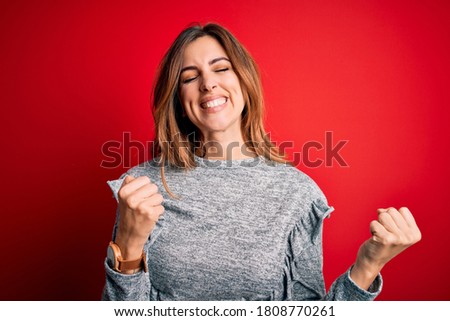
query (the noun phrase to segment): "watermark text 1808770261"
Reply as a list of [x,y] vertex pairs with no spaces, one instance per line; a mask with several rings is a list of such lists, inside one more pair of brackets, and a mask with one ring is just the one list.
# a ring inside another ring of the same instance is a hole
[[[300,149],[295,148],[293,141],[283,141],[276,144],[276,148],[280,150],[282,154],[291,152],[292,156],[290,159],[294,166],[302,165],[309,168],[316,168],[321,166],[330,167],[336,166],[343,167],[349,167],[348,163],[340,153],[350,140],[341,140],[333,141],[333,131],[326,131],[323,142],[315,140],[308,141],[303,144]],[[102,159],[100,165],[103,168],[111,169],[120,167],[126,169],[128,169],[138,164],[142,164],[154,156],[156,149],[156,142],[152,141],[143,142],[131,139],[131,132],[124,132],[121,141],[115,140],[110,140],[103,143],[101,147]],[[208,148],[209,151],[213,151],[214,158],[221,159],[230,159],[233,149],[240,148],[243,155],[251,156],[252,154],[245,145],[239,146],[239,142],[232,142],[225,148],[216,142],[211,141],[202,145],[203,149]],[[246,167],[256,166],[258,162],[254,161],[244,163]],[[206,165],[214,167],[216,163],[212,161],[205,162]],[[191,142],[196,142],[194,137],[190,137]],[[171,147],[170,142],[167,142],[167,146]],[[194,144],[199,146],[202,144]]]

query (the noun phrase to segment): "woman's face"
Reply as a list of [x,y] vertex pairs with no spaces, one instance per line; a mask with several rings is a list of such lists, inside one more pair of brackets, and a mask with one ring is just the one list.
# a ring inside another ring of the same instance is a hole
[[187,46],[184,52],[180,79],[179,96],[185,112],[188,117],[191,121],[202,133],[205,138],[212,138],[219,132],[224,133],[228,136],[240,135],[241,115],[245,104],[239,80],[227,55],[222,47],[217,40],[209,36],[205,36],[195,40]]

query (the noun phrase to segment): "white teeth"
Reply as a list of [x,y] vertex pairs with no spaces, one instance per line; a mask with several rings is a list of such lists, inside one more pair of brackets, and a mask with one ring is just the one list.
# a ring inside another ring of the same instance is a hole
[[219,99],[212,100],[202,104],[203,107],[209,108],[216,107],[225,103],[228,100],[225,98],[217,98]]

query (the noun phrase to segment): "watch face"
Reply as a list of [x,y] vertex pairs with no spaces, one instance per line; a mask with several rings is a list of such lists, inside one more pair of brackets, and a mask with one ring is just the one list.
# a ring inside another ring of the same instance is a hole
[[111,246],[108,246],[107,251],[107,261],[108,265],[112,268],[114,268],[115,258],[114,252]]

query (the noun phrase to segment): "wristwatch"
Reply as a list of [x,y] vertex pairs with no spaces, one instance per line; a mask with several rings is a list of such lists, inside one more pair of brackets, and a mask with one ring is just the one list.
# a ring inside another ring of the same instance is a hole
[[148,272],[148,269],[145,252],[143,250],[142,255],[140,258],[133,260],[123,260],[119,246],[112,241],[109,244],[107,252],[107,261],[109,266],[114,270],[120,273],[125,273],[130,272],[134,273],[142,269],[146,272]]

